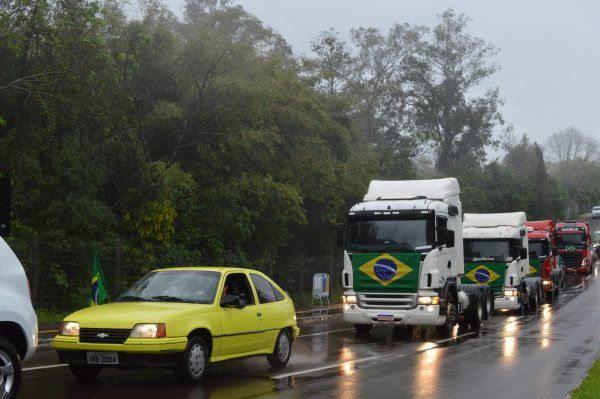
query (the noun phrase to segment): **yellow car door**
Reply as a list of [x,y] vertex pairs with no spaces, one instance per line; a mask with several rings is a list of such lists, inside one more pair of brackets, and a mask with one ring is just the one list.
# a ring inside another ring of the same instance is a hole
[[262,314],[261,319],[265,332],[264,334],[263,349],[270,351],[273,350],[279,332],[286,326],[285,324],[289,317],[290,310],[288,305],[283,301],[284,297],[268,280],[256,273],[250,273],[251,280],[254,286],[259,304],[262,306]]
[[242,302],[244,306],[219,306],[219,315],[221,323],[221,345],[220,356],[242,356],[251,352],[257,351],[263,347],[264,343],[264,328],[261,322],[261,311],[260,306],[256,300],[247,277],[245,273],[235,272],[228,274],[225,278],[220,298],[226,295],[231,295],[238,296]]

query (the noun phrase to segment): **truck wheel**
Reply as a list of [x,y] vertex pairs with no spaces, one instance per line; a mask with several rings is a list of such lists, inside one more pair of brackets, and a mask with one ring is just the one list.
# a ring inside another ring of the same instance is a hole
[[482,298],[484,298],[483,316],[483,320],[488,320],[492,317],[493,309],[493,304],[494,298],[492,288],[491,290],[488,286],[487,289],[481,290]]
[[69,364],[69,367],[72,374],[79,379],[84,380],[93,380],[101,372],[102,368],[99,366],[91,365]]
[[537,312],[538,311],[540,306],[539,299],[539,292],[537,287],[537,285],[533,291],[533,295],[529,298],[529,311],[533,312]]
[[185,350],[182,355],[179,366],[175,370],[175,375],[181,382],[188,383],[199,383],[208,368],[208,359],[209,357],[206,345],[203,339],[198,336],[194,336],[189,340]]
[[276,341],[273,353],[267,356],[267,360],[271,366],[276,367],[281,367],[285,366],[288,362],[291,355],[292,341],[288,331],[284,328],[279,334]]
[[373,324],[354,324],[354,327],[356,331],[356,333],[361,334],[369,334],[372,329]]
[[518,291],[520,295],[521,303],[521,308],[520,306],[521,314],[524,315],[528,312],[529,308],[529,302],[528,288],[526,284],[522,283],[519,288]]
[[474,294],[475,304],[467,310],[467,312],[465,316],[469,331],[480,331],[481,325],[483,318],[483,312],[484,306],[483,302],[484,300],[479,294],[478,292]]
[[443,337],[451,337],[453,332],[454,326],[456,323],[458,306],[457,305],[457,300],[452,292],[448,292],[446,299],[446,320],[444,324],[436,326],[436,330],[438,334]]
[[13,345],[7,340],[0,337],[0,398],[16,398],[20,387],[21,377],[21,364],[20,359]]

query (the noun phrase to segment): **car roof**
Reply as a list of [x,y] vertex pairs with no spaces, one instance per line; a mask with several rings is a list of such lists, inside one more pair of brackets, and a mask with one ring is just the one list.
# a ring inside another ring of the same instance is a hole
[[209,271],[225,273],[226,272],[253,272],[262,273],[257,270],[237,267],[215,266],[181,266],[179,267],[175,267],[163,268],[152,270],[152,272],[175,271],[188,271],[192,270],[201,271]]

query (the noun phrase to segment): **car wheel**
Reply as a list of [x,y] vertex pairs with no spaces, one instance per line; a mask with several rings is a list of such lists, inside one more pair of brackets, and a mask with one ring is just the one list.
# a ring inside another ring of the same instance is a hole
[[0,398],[5,399],[11,399],[16,397],[20,387],[21,377],[21,364],[20,359],[13,345],[7,340],[3,338],[0,338]]
[[206,345],[203,339],[198,336],[194,336],[189,340],[185,350],[182,355],[179,367],[176,368],[175,373],[179,380],[185,383],[197,383],[201,381],[208,367],[208,359],[209,357]]
[[289,333],[286,329],[282,329],[279,334],[276,341],[273,353],[267,356],[267,360],[271,366],[276,367],[281,367],[285,366],[288,362],[291,355],[292,341]]
[[86,380],[91,380],[98,376],[102,369],[100,366],[90,365],[69,364],[69,367],[72,374],[79,379]]
[[371,324],[354,324],[354,327],[356,331],[356,333],[361,334],[369,334],[371,330],[373,325]]

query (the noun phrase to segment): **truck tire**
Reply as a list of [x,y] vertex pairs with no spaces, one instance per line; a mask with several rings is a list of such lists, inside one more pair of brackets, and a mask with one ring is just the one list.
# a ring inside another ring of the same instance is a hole
[[483,320],[489,320],[492,316],[494,308],[494,299],[493,290],[489,286],[485,286],[480,290],[481,294],[484,299]]
[[473,296],[474,303],[473,306],[470,306],[465,315],[465,320],[469,331],[479,331],[483,320],[484,304],[484,300],[478,291]]
[[531,294],[529,301],[529,311],[534,312],[535,312],[539,311],[540,307],[540,293],[539,284],[538,286],[537,284],[532,287]]
[[354,324],[354,328],[355,328],[357,334],[365,335],[370,333],[372,329],[373,325],[371,324]]
[[20,359],[13,344],[4,338],[0,337],[0,397],[11,399],[16,398],[20,388],[21,376],[21,364]]
[[449,290],[446,295],[446,320],[444,324],[436,326],[436,330],[439,335],[447,338],[451,337],[453,332],[454,326],[456,324],[458,307],[458,301],[454,294]]
[[528,312],[529,308],[529,292],[527,284],[523,281],[518,288],[519,296],[521,303],[520,312],[521,310],[522,315],[524,315]]

